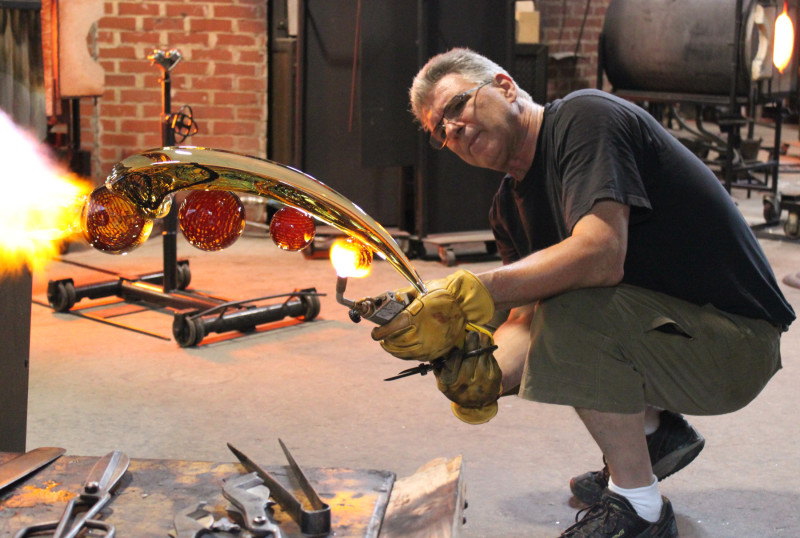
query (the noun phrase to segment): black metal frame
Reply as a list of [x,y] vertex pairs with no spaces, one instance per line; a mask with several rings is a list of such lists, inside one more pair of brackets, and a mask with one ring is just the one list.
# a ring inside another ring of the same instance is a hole
[[[115,296],[129,302],[142,302],[175,310],[172,329],[173,336],[181,347],[195,346],[210,332],[253,331],[258,325],[278,321],[291,316],[307,321],[314,319],[320,311],[318,295],[313,287],[284,294],[288,299],[279,305],[255,306],[253,302],[276,297],[272,296],[238,301],[230,301],[186,290],[191,278],[188,261],[177,259],[178,209],[174,203],[163,221],[163,271],[129,278],[107,270],[97,269],[110,274],[117,274],[119,278],[115,280],[76,286],[71,278],[49,281],[47,295],[50,306],[58,312],[69,312],[76,302],[84,298],[93,299]],[[170,70],[177,62],[167,65],[153,61],[162,71],[162,141],[164,146],[175,146],[176,137],[172,123]],[[80,312],[80,316],[157,337],[161,336],[146,331]],[[153,284],[162,286],[161,290],[155,288]]]
[[[736,20],[731,62],[732,71],[729,95],[714,95],[668,92],[642,91],[613,88],[612,92],[616,95],[635,102],[647,104],[648,108],[658,119],[662,119],[663,107],[677,103],[695,104],[698,114],[698,129],[703,131],[701,111],[711,106],[717,110],[728,111],[720,113],[717,123],[723,136],[724,148],[718,145],[713,148],[723,157],[721,161],[705,161],[715,172],[729,192],[734,188],[741,188],[749,191],[764,191],[769,196],[777,196],[782,127],[785,111],[780,97],[772,94],[770,87],[763,95],[755,82],[747,96],[737,93],[737,78],[741,68],[742,12],[744,0],[736,0]],[[751,118],[757,106],[772,106],[776,107],[773,144],[765,148],[769,153],[768,159],[762,162],[741,158],[742,140],[741,128],[747,127],[748,138],[752,138],[755,119]],[[602,90],[605,70],[604,37],[601,32],[598,47],[597,88]],[[741,107],[747,107],[749,117],[741,116]],[[754,177],[758,173],[764,173],[763,180]]]

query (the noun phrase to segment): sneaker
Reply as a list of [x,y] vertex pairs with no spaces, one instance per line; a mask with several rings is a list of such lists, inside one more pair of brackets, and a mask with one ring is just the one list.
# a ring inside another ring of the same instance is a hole
[[[576,523],[563,532],[561,538],[607,538],[614,537],[637,538],[669,538],[678,537],[675,515],[670,502],[667,498],[662,497],[663,505],[658,522],[652,523],[640,517],[627,499],[606,489],[601,495],[600,502],[576,514]],[[583,518],[577,521],[582,512],[586,512]]]
[[[703,448],[705,439],[679,414],[668,411],[662,411],[660,415],[660,424],[656,431],[646,436],[647,444],[652,466],[653,472],[659,481],[664,479],[680,470],[693,461]],[[597,503],[608,484],[609,476],[608,466],[606,464],[601,471],[590,472],[574,477],[570,480],[570,488],[574,496],[583,503],[590,505]]]

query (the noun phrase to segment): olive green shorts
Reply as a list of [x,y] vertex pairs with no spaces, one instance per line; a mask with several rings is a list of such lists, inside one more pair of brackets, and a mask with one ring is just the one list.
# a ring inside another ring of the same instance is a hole
[[531,324],[531,342],[519,392],[520,398],[616,413],[637,413],[650,406],[692,415],[711,415],[732,412],[748,404],[780,368],[780,329],[768,322],[725,313],[709,305],[700,306],[663,294],[627,285],[613,287],[584,289],[560,295],[538,303]]

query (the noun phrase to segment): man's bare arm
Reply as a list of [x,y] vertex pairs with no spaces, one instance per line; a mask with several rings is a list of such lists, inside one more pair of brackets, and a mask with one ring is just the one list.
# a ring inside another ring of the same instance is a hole
[[575,289],[616,285],[622,280],[624,263],[627,250],[627,236],[629,216],[629,206],[610,200],[601,200],[577,223],[571,236],[557,244],[532,254],[514,263],[477,275],[490,292],[498,309],[509,309]]

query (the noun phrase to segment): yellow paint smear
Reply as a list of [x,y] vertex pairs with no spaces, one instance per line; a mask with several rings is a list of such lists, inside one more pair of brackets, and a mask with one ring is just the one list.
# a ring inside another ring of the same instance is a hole
[[42,487],[31,485],[27,485],[22,488],[20,492],[5,503],[6,508],[25,508],[34,506],[40,504],[48,504],[65,503],[78,495],[67,491],[54,491],[52,490],[61,483],[50,481],[45,483]]

